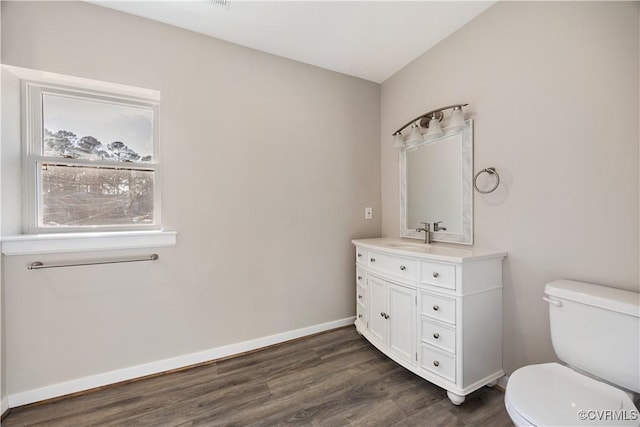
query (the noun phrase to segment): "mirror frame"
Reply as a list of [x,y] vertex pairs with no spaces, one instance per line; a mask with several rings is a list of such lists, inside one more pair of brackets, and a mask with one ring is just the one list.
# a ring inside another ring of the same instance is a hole
[[[461,160],[462,166],[461,170],[462,176],[461,186],[462,202],[462,218],[463,222],[462,233],[431,232],[431,241],[473,245],[473,190],[472,181],[473,159],[473,120],[470,119],[465,121],[465,126],[462,130],[458,131],[462,137],[462,156]],[[400,189],[400,215],[401,219],[400,230],[400,236],[403,237],[417,239],[424,239],[424,232],[418,232],[407,227],[407,218],[406,153],[406,148],[402,148],[399,153]],[[445,128],[445,134],[441,137],[427,143],[429,144],[451,136],[457,133],[447,133]]]

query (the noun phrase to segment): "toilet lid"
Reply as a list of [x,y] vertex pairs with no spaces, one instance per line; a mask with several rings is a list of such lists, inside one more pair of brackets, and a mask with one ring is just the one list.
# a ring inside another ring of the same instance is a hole
[[[506,397],[513,408],[533,425],[544,426],[561,425],[565,426],[584,425],[596,425],[639,426],[638,412],[628,395],[621,390],[577,372],[567,367],[554,363],[527,366],[519,369],[510,376],[507,387]],[[582,420],[580,411],[585,411],[586,419]]]

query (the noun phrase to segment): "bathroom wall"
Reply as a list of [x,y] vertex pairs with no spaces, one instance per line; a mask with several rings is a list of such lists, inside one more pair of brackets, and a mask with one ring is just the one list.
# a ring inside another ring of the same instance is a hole
[[[638,136],[639,3],[635,2],[500,2],[381,85],[337,74],[81,2],[1,2],[1,63],[156,89],[162,92],[163,217],[166,228],[178,230],[178,246],[157,251],[162,258],[156,263],[31,272],[24,268],[34,257],[6,257],[4,265],[6,368],[6,392],[12,394],[91,375],[352,316],[354,304],[351,237],[399,234],[397,153],[392,150],[391,132],[410,117],[453,102],[469,102],[468,113],[475,120],[475,170],[495,165],[504,183],[493,195],[475,195],[475,245],[507,250],[510,256],[505,263],[505,368],[509,373],[520,366],[554,359],[548,333],[547,308],[540,299],[545,282],[563,277],[639,290],[640,190]],[[5,235],[19,231],[20,210],[12,195],[19,184],[12,161],[3,157],[2,230]],[[38,257],[45,261],[72,257],[100,257],[111,253]],[[2,153],[11,152],[19,141],[2,139]],[[363,207],[374,207],[374,221],[363,220]]]
[[[4,413],[4,411],[8,409],[8,403],[6,395],[5,378],[5,346],[4,341],[5,337],[4,330],[5,324],[4,320],[3,285],[3,258],[0,254],[0,414]],[[2,158],[1,154],[2,150],[0,148],[0,231],[2,228],[2,175],[1,170]],[[2,39],[2,11],[0,6],[0,58],[2,57],[1,53]],[[2,102],[0,101],[0,118],[2,115]],[[2,135],[2,120],[0,120],[0,135]],[[2,100],[2,88],[0,84],[0,100]],[[2,239],[0,232],[0,244]],[[1,143],[1,136],[0,138],[0,145]]]
[[407,119],[441,106],[468,101],[467,115],[475,120],[475,171],[494,165],[503,179],[500,188],[490,195],[474,195],[475,246],[506,250],[510,254],[504,265],[504,367],[508,374],[523,365],[554,360],[548,328],[548,310],[541,298],[545,283],[562,277],[640,291],[639,278],[639,32],[638,2],[500,2],[383,83],[381,98],[382,235],[399,236],[398,154],[392,149],[392,132]]
[[[179,232],[177,246],[158,250],[159,262],[31,271],[24,268],[30,261],[114,256],[108,253],[5,257],[6,360],[7,390],[10,395],[88,376],[338,320],[354,316],[354,275],[352,238],[378,236],[380,231],[379,85],[234,45],[187,31],[81,2],[2,2],[2,63],[11,65],[161,90],[162,215],[165,228]],[[19,202],[11,198],[20,182],[12,168],[6,171],[3,235],[19,232]],[[15,157],[16,137],[2,140],[2,151]],[[374,207],[374,220],[364,220],[364,207]],[[19,158],[7,158],[2,168],[19,163]],[[131,250],[124,255],[150,252]]]

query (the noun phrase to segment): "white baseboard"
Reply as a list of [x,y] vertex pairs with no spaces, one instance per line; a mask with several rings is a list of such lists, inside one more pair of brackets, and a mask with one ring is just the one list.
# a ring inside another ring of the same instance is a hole
[[[8,407],[13,408],[19,406],[90,389],[167,371],[238,354],[321,332],[353,324],[355,317],[347,318],[316,325],[238,343],[206,350],[199,352],[153,362],[81,378],[36,389],[8,395]],[[2,402],[4,408],[6,399],[5,397]]]

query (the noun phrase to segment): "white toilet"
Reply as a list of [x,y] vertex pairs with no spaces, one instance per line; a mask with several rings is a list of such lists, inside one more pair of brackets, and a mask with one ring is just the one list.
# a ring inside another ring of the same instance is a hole
[[580,426],[585,425],[610,426],[640,426],[640,415],[633,401],[635,393],[640,393],[640,294],[602,286],[566,280],[560,280],[546,284],[544,300],[549,303],[551,336],[553,347],[559,359],[568,364],[550,363],[526,366],[517,370],[510,376],[505,393],[505,407],[515,425],[522,426]]

